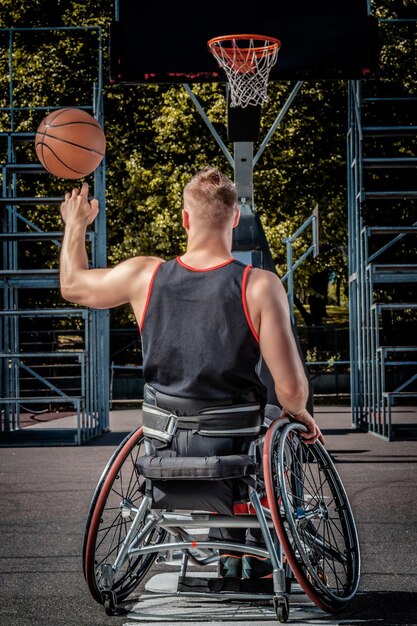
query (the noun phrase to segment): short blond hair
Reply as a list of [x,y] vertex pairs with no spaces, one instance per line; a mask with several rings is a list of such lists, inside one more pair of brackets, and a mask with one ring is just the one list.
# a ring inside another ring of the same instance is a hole
[[220,171],[216,168],[207,166],[194,175],[184,189],[184,203],[186,207],[212,225],[218,224],[219,225],[223,224],[231,218],[238,205],[236,188],[233,182]]

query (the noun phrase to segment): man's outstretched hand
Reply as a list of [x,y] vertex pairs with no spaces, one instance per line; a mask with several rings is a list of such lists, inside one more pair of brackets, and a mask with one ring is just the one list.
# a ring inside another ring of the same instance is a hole
[[307,432],[300,432],[300,436],[304,439],[307,444],[314,444],[318,440],[324,444],[324,438],[319,427],[309,412],[305,409],[299,414],[295,416],[290,415],[284,408],[280,417],[287,417],[290,421],[295,422],[302,424],[307,427]]
[[93,199],[89,203],[88,196],[89,185],[85,181],[80,190],[74,188],[71,193],[67,192],[60,208],[62,218],[65,224],[74,223],[83,225],[85,227],[92,223],[98,214],[99,210],[98,199]]

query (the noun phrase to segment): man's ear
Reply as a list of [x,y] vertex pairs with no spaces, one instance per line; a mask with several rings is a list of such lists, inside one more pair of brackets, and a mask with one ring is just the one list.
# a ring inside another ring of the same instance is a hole
[[240,219],[240,210],[238,209],[236,209],[235,212],[233,224],[233,229],[237,227],[239,223]]
[[186,209],[183,209],[182,212],[182,224],[184,228],[184,229],[189,230],[189,214]]

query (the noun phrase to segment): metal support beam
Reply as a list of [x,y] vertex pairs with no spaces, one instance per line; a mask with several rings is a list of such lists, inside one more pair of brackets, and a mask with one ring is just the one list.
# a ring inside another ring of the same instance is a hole
[[185,83],[183,85],[200,115],[217,143],[221,149],[232,168],[234,168],[234,160],[233,158],[219,134],[213,125],[210,121],[201,104],[189,85]]
[[278,126],[281,122],[288,111],[294,100],[301,88],[303,81],[298,81],[291,92],[278,115],[273,123],[270,128],[267,134],[261,144],[256,155],[253,160],[253,166],[255,166],[263,153],[266,147],[276,130]]
[[234,169],[235,183],[237,191],[238,199],[241,211],[246,212],[254,211],[253,173],[253,142],[238,142],[234,144],[235,159],[234,157],[235,166]]

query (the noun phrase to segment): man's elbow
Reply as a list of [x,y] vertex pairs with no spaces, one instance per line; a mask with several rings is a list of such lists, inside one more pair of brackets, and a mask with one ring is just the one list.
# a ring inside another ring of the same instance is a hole
[[85,304],[83,297],[79,290],[75,289],[73,285],[65,284],[61,282],[60,287],[60,292],[63,299],[69,302],[77,304]]
[[61,295],[63,299],[74,304],[77,304],[88,308],[99,309],[105,309],[110,307],[109,303],[103,300],[103,299],[99,294],[95,293],[87,292],[86,290],[76,289],[74,287],[70,288],[66,286],[61,285],[60,289]]
[[299,406],[304,408],[307,402],[309,393],[308,383],[306,377],[301,377],[298,379],[293,381],[289,381],[282,385],[277,386],[277,394],[280,401],[284,407],[288,405],[295,406]]

